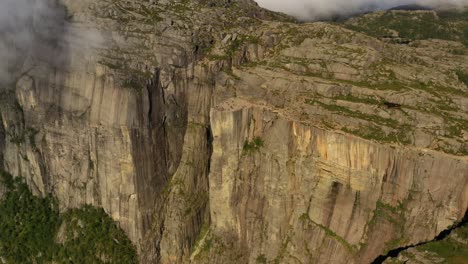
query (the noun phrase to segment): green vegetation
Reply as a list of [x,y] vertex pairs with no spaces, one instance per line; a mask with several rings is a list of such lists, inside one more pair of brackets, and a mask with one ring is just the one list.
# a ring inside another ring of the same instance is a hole
[[340,243],[350,254],[354,255],[356,252],[355,247],[354,247],[347,242],[344,238],[338,235],[334,232],[328,228],[310,219],[308,213],[303,213],[298,219],[304,223],[311,223],[316,226],[324,230],[325,234]]
[[458,79],[466,85],[468,86],[468,73],[465,72],[461,70],[457,70],[456,72]]
[[468,263],[468,246],[461,241],[468,241],[468,224],[465,225],[452,232],[459,238],[455,240],[452,235],[442,240],[430,242],[419,247],[418,246],[418,250],[431,252],[436,254],[447,261],[443,263]]
[[25,184],[20,179],[15,179],[10,175],[0,171],[1,183],[9,189],[0,203],[0,256],[6,259],[8,263],[31,263],[35,261],[41,262],[45,260],[51,260],[56,250],[52,242],[59,223],[59,214],[57,206],[55,202],[50,196],[42,199],[33,196]]
[[261,42],[260,38],[256,36],[245,35],[241,35],[239,36],[238,36],[227,45],[224,49],[224,54],[222,55],[217,55],[209,54],[207,55],[208,59],[213,60],[227,60],[231,59],[248,44],[258,44]]
[[383,220],[393,224],[396,234],[393,239],[385,242],[385,246],[386,252],[395,248],[399,247],[407,242],[405,235],[404,224],[406,220],[404,214],[405,206],[405,202],[399,202],[398,205],[394,206],[385,203],[378,199],[372,220],[368,223],[368,227],[374,228],[378,220]]
[[82,208],[71,210],[62,215],[62,222],[66,227],[66,239],[62,246],[59,248],[58,259],[67,259],[74,263],[136,263],[136,255],[135,250],[131,243],[120,228],[118,228],[111,218],[101,209],[94,208],[88,204]]
[[227,75],[231,76],[234,80],[240,80],[240,77],[235,74],[234,73],[232,69],[230,67],[229,69],[225,69],[224,71]]
[[36,148],[35,139],[36,134],[40,131],[33,128],[28,127],[28,128],[22,130],[18,133],[14,134],[15,133],[10,133],[9,135],[9,139],[11,143],[18,145],[25,143],[28,138],[29,142],[34,149]]
[[399,37],[410,40],[433,39],[438,39],[459,41],[468,46],[468,22],[467,24],[468,11],[459,12],[457,11],[449,11],[439,12],[436,14],[430,11],[424,12],[388,11],[380,15],[373,14],[369,15],[364,15],[354,20],[352,24],[345,25],[354,30],[362,32],[375,37],[382,37],[391,35],[391,31],[398,31]]
[[256,259],[256,263],[262,264],[266,264],[267,263],[267,259],[265,255],[263,254],[259,255]]
[[192,249],[192,254],[194,250],[200,246],[200,243],[205,236],[206,236],[209,231],[209,225],[206,223],[204,223],[200,229],[198,233],[198,235],[195,241],[194,242]]
[[212,249],[212,247],[215,247],[217,251],[221,248],[218,247],[223,247],[222,242],[210,232],[209,225],[205,223],[204,223],[200,230],[196,239],[193,245],[192,244],[191,253],[192,255],[196,252],[195,258],[197,259],[206,257],[208,254]]
[[9,263],[137,263],[136,251],[121,229],[117,227],[110,217],[101,209],[94,208],[88,205],[80,209],[73,209],[63,214],[59,213],[56,200],[50,196],[43,198],[36,197],[30,191],[22,179],[13,177],[5,172],[0,172],[0,182],[8,189],[0,204],[0,255]]
[[[393,128],[394,132],[386,133],[380,126],[374,125],[362,126],[356,129],[352,129],[345,127],[341,129],[345,132],[356,135],[363,138],[371,140],[375,140],[383,142],[396,142],[404,144],[409,144],[411,141],[407,134],[410,130],[409,126],[404,124],[400,124],[395,120],[374,115],[369,115],[356,110],[352,110],[340,105],[332,104],[326,104],[317,100],[308,99],[304,102],[311,105],[317,105],[329,111],[364,120],[366,120],[372,123]],[[369,98],[363,98],[361,99],[350,96],[342,98],[347,100],[361,103],[380,104],[376,100]]]
[[381,103],[381,102],[373,98],[366,96],[368,97],[358,97],[351,95],[353,94],[350,94],[346,95],[341,95],[333,98],[335,99],[353,102],[360,103],[368,104],[373,105],[380,105]]
[[205,239],[205,243],[203,245],[201,252],[208,252],[210,249],[212,245],[212,240],[211,238],[206,240]]
[[[122,87],[136,91],[140,91],[146,87],[148,81],[153,77],[153,73],[149,71],[140,70],[135,68],[128,63],[123,57],[117,57],[107,54],[102,56],[107,58],[99,61],[98,63],[105,66],[114,71],[120,75],[122,80],[120,83]],[[113,50],[112,52],[116,54],[124,53],[122,50]]]
[[388,133],[384,132],[381,128],[377,126],[370,125],[368,126],[362,126],[356,129],[350,129],[346,127],[343,127],[342,130],[347,133],[353,134],[358,136],[369,140],[373,140],[390,143],[395,143],[410,144],[411,142],[406,133],[408,130],[404,131],[407,126],[402,126],[401,129],[397,130],[394,132]]
[[259,137],[255,137],[253,141],[247,141],[244,143],[243,150],[246,153],[250,153],[259,150],[264,145],[264,141]]
[[226,50],[226,54],[228,57],[232,57],[242,46],[244,42],[244,41],[241,37],[238,38],[230,43]]
[[380,199],[378,202],[377,200],[376,208],[374,212],[374,216],[369,225],[373,226],[376,222],[377,218],[383,218],[397,226],[402,227],[402,223],[404,222],[403,214],[404,208],[404,204],[400,203],[395,207],[382,202]]

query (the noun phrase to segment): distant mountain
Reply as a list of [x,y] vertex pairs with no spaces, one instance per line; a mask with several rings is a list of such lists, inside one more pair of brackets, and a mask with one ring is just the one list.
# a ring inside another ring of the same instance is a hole
[[410,4],[408,5],[401,5],[388,9],[391,10],[398,10],[409,11],[426,10],[430,10],[434,9],[430,7],[417,4]]
[[[371,36],[377,37],[388,36],[394,36],[409,40],[438,39],[462,42],[468,48],[468,10],[461,11],[455,10],[446,10],[434,9],[434,11],[422,9],[422,6],[415,10],[409,10],[410,6],[399,6],[390,10],[360,15],[351,18],[344,23],[348,28],[365,33]],[[408,10],[409,12],[403,12],[400,10]],[[411,12],[412,11],[426,11],[424,12]],[[412,8],[417,8],[414,4]]]

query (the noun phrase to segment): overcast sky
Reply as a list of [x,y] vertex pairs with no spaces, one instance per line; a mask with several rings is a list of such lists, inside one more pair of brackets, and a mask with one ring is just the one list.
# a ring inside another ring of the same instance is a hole
[[343,15],[350,14],[362,11],[366,11],[390,8],[400,5],[417,3],[430,6],[451,4],[458,5],[468,5],[468,0],[256,0],[261,6],[275,11],[279,11],[285,13],[295,16],[301,19],[310,20],[320,19],[335,14]]

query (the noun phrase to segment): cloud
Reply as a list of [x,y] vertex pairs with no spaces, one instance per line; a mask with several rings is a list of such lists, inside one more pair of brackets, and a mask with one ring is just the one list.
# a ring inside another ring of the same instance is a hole
[[311,20],[326,19],[336,15],[341,16],[370,11],[381,10],[386,9],[400,5],[412,4],[416,4],[434,7],[448,5],[455,5],[457,6],[468,5],[468,0],[286,0],[256,0],[260,6],[268,9],[285,13],[296,17],[303,20]]
[[48,59],[47,55],[54,44],[66,32],[65,23],[66,13],[64,8],[61,8],[51,1],[47,0],[0,0],[0,87],[10,86],[12,81],[16,78],[21,69],[28,59],[33,58],[35,60]]
[[[77,52],[85,50],[85,48],[94,44],[98,45],[101,40],[100,34],[95,30],[78,25],[72,24],[69,20],[66,8],[56,0],[0,0],[0,90],[8,88],[13,90],[15,81],[23,74],[32,68],[40,64],[58,68],[63,68],[67,65],[71,50]],[[87,56],[80,56],[84,58]]]

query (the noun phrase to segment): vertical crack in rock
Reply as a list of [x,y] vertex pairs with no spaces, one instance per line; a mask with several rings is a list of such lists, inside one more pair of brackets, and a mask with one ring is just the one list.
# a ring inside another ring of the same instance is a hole
[[370,263],[373,264],[380,264],[384,263],[387,259],[392,258],[396,258],[402,252],[408,249],[413,248],[427,244],[436,241],[440,241],[448,237],[452,232],[461,227],[468,224],[468,209],[465,213],[464,218],[459,222],[442,231],[432,240],[411,245],[390,250],[386,255],[382,255],[378,256],[375,260]]
[[147,120],[146,127],[132,130],[132,150],[134,159],[136,174],[136,185],[138,196],[138,203],[140,214],[140,237],[144,236],[147,230],[151,228],[153,213],[159,209],[161,201],[158,197],[167,183],[167,168],[166,145],[166,138],[164,132],[164,107],[161,90],[162,88],[159,77],[160,71],[157,70],[153,79],[146,86],[148,99],[147,103],[142,97],[144,93],[140,94],[139,103],[140,111],[142,120]]
[[[206,133],[208,148],[208,152],[209,157],[206,171],[207,171],[208,175],[210,174],[211,170],[211,159],[213,152],[213,139],[214,141],[211,125],[209,125],[206,129]],[[209,181],[209,176],[208,178],[208,183]]]
[[[162,199],[164,204],[162,213],[155,216],[156,227],[153,232],[159,233],[159,241],[154,241],[158,246],[158,258],[161,263],[181,263],[190,257],[203,231],[209,224],[209,187],[208,180],[210,169],[213,138],[210,123],[211,99],[214,87],[204,80],[200,82],[187,79],[177,73],[172,80],[175,92],[167,95],[166,99],[166,119],[167,139],[170,147],[168,168],[174,167],[174,173],[169,170],[168,176],[170,180],[164,190]],[[172,151],[180,151],[173,148],[177,147],[181,150],[180,157]],[[197,109],[197,111],[188,111],[188,109]],[[162,224],[157,222],[162,218]],[[177,132],[180,136],[174,136]]]
[[3,170],[4,168],[4,158],[3,154],[5,146],[5,132],[2,115],[1,108],[0,110],[0,170]]
[[150,126],[162,126],[164,123],[160,121],[164,121],[165,113],[164,109],[165,104],[164,99],[163,88],[160,82],[160,69],[156,69],[154,74],[154,78],[148,83],[147,87],[149,103],[148,112],[148,118]]

